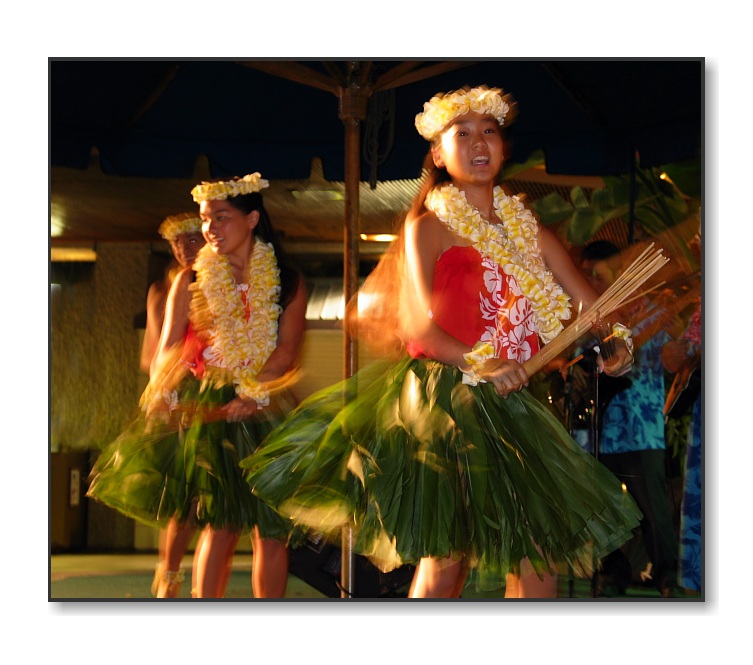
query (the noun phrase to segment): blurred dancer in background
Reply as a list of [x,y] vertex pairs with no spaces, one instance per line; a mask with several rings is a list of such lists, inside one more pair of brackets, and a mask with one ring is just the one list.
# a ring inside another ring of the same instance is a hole
[[251,532],[253,551],[252,587],[255,597],[282,597],[285,593],[288,571],[287,543],[293,531],[292,525],[253,496],[237,463],[252,453],[295,403],[286,387],[295,369],[305,324],[306,290],[300,274],[286,264],[260,194],[268,183],[257,172],[241,178],[201,183],[191,191],[198,205],[205,244],[192,267],[179,272],[168,295],[164,325],[149,385],[143,397],[144,415],[101,455],[93,470],[90,496],[152,525],[175,519],[177,524],[196,523],[203,531],[194,559],[195,598],[223,598],[234,553],[241,534]]
[[[153,283],[148,290],[146,306],[147,318],[141,354],[140,367],[143,372],[150,376],[152,363],[157,351],[164,320],[167,297],[173,281],[180,270],[193,266],[197,253],[206,243],[201,232],[201,220],[196,212],[186,212],[165,218],[159,228],[160,235],[169,243],[174,260],[169,267],[164,278]],[[152,587],[152,594],[158,598],[173,598],[178,596],[184,576],[180,566],[195,532],[194,526],[190,524],[180,524],[172,518],[165,529],[160,530],[159,541],[159,558]]]

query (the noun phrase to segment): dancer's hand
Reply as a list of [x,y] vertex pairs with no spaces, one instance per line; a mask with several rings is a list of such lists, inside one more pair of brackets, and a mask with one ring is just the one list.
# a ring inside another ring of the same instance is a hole
[[626,342],[622,339],[614,339],[612,352],[606,360],[600,353],[597,359],[597,363],[599,371],[613,377],[620,377],[630,372],[632,368],[634,360],[633,356],[628,349]]
[[529,377],[523,365],[513,360],[491,358],[484,363],[483,368],[476,370],[476,373],[484,380],[493,384],[498,394],[505,398],[514,392],[518,392],[529,383]]
[[260,409],[255,399],[248,399],[237,396],[220,410],[225,413],[225,420],[228,422],[240,422],[249,418],[260,410]]

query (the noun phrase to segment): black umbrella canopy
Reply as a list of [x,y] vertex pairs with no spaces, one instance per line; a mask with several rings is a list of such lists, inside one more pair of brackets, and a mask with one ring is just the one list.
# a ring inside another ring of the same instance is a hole
[[214,178],[259,171],[270,179],[305,179],[309,175],[313,158],[321,158],[326,179],[344,181],[347,168],[339,92],[354,83],[370,104],[361,124],[361,179],[406,179],[418,177],[427,146],[412,126],[414,117],[432,95],[467,85],[502,86],[518,103],[518,117],[511,129],[512,161],[523,161],[536,150],[543,151],[550,174],[612,175],[630,172],[636,153],[643,168],[697,157],[701,151],[704,60],[577,60],[393,61],[349,62],[345,61],[117,60],[50,60],[50,156],[52,165],[86,169],[96,146],[104,174],[161,178],[184,178],[193,175],[197,157],[205,155]]

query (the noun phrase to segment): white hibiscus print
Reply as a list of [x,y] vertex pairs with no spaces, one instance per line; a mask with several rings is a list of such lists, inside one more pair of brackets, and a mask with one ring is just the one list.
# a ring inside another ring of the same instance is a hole
[[206,364],[217,367],[225,367],[225,361],[221,352],[216,346],[207,346],[203,351],[202,356]]

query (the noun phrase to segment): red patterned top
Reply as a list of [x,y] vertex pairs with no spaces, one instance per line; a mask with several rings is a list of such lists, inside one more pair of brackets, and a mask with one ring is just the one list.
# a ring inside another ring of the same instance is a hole
[[[531,307],[514,278],[505,274],[496,263],[482,257],[474,247],[453,246],[442,254],[436,263],[431,304],[431,317],[443,330],[471,347],[478,341],[493,341],[496,357],[525,362],[539,350],[538,336],[535,329]],[[406,346],[413,357],[425,356],[417,343],[411,343]]]

